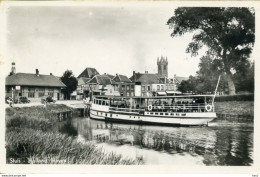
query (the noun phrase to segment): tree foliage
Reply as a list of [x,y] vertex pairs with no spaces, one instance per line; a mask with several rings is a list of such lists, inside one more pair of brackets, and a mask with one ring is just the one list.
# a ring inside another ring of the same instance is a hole
[[76,77],[75,78],[71,70],[66,70],[61,78],[61,80],[67,87],[63,90],[62,90],[64,94],[65,98],[66,99],[70,99],[70,97],[71,93],[77,89],[78,81]]
[[183,80],[178,86],[178,90],[182,92],[183,93],[194,93],[198,90],[196,90],[197,80],[195,77],[191,76],[190,75],[188,80]]
[[213,68],[216,72],[220,72],[224,73],[227,81],[230,94],[235,94],[235,88],[232,71],[235,72],[245,72],[249,63],[248,59],[252,51],[255,39],[255,14],[253,8],[244,8],[231,7],[227,8],[189,7],[182,7],[176,9],[173,17],[170,18],[167,23],[172,30],[171,37],[181,36],[192,31],[194,34],[192,40],[187,47],[186,52],[194,56],[198,55],[198,51],[204,46],[207,46],[208,50],[206,56],[212,58],[213,62]]

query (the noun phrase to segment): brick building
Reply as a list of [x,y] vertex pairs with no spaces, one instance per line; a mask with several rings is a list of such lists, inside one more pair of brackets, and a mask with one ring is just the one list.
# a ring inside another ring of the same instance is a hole
[[38,69],[35,70],[37,71],[33,74],[29,73],[16,73],[15,63],[12,63],[12,70],[9,76],[6,77],[5,84],[5,90],[6,96],[9,96],[15,98],[13,99],[17,99],[20,97],[28,97],[29,100],[37,102],[41,100],[41,98],[48,95],[53,97],[54,99],[61,100],[65,97],[63,95],[60,90],[66,87],[66,85],[60,81],[58,77],[55,76],[50,73],[50,75],[46,75],[40,74]]

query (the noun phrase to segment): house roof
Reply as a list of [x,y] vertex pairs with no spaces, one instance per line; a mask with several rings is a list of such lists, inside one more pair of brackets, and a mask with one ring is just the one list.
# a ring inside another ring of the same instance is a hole
[[128,83],[132,82],[127,76],[119,74],[118,74],[112,79],[116,82],[124,82]]
[[[135,82],[140,82],[144,84],[153,84],[160,83],[160,79],[158,75],[159,74],[144,73],[136,73],[135,76]],[[132,82],[133,80],[133,75],[131,78]]]
[[97,75],[95,76],[86,83],[90,83],[104,85],[114,85],[118,84],[109,77],[110,76],[104,75]]
[[96,75],[99,75],[98,71],[94,68],[87,67],[78,77],[78,78],[82,77],[91,78]]
[[175,81],[177,81],[177,83],[181,83],[184,79],[185,81],[189,79],[189,77],[188,77],[174,76]]
[[90,79],[90,78],[85,77],[82,77],[78,78],[78,85],[83,85],[87,83]]
[[65,87],[67,86],[56,77],[57,76],[51,75],[44,75],[40,74],[38,77],[36,74],[24,73],[19,73],[9,76],[6,77],[6,85],[10,85],[25,86],[37,86],[56,87]]
[[106,73],[99,76],[105,76],[110,78],[111,79],[112,79],[116,76],[109,74]]

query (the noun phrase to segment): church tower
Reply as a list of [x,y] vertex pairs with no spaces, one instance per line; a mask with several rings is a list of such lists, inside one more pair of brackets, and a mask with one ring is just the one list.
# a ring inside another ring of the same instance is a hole
[[158,75],[161,77],[167,77],[168,79],[168,65],[167,56],[165,59],[162,55],[160,59],[158,56],[157,60],[158,70]]

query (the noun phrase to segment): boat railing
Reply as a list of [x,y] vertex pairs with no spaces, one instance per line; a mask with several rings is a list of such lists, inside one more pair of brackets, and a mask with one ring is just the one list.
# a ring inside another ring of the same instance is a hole
[[134,113],[144,112],[145,110],[146,109],[141,109],[127,108],[122,108],[114,107],[110,107],[109,110],[112,111],[128,112],[136,112]]
[[183,110],[183,111],[188,110],[206,110],[208,112],[214,111],[214,106],[210,104],[200,103],[196,104],[176,104],[168,106],[164,105],[151,105],[147,107],[146,106],[146,110],[150,111],[153,110]]

